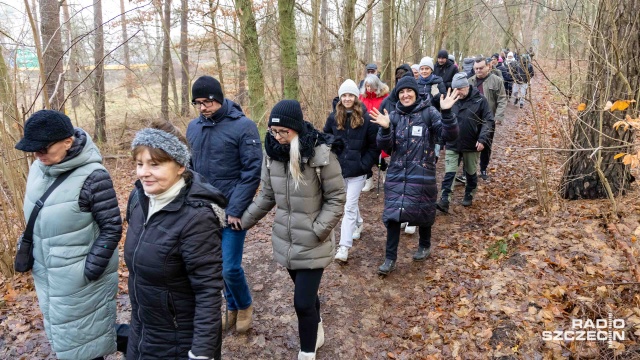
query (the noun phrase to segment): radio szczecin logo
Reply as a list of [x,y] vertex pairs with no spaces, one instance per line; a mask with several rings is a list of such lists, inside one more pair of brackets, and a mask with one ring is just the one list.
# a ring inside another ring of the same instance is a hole
[[613,348],[613,341],[625,341],[625,323],[624,319],[613,319],[613,316],[610,312],[607,319],[586,320],[580,319],[572,319],[571,330],[542,331],[542,341],[552,341],[556,340],[563,341],[606,341],[609,348]]

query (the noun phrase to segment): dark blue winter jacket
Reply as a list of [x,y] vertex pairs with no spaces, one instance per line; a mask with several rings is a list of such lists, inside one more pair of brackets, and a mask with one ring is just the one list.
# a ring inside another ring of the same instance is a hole
[[192,151],[192,166],[193,170],[203,175],[212,185],[223,193],[229,202],[225,210],[227,215],[240,218],[252,200],[260,183],[262,160],[262,151],[260,137],[256,124],[244,115],[240,106],[232,101],[226,98],[220,109],[211,117],[215,120],[206,118],[202,115],[189,123],[186,136]]
[[356,177],[364,175],[368,173],[378,157],[380,153],[376,143],[376,137],[379,127],[375,124],[371,123],[371,119],[364,105],[362,105],[363,109],[364,124],[354,129],[350,126],[351,117],[349,113],[344,129],[340,130],[337,127],[337,122],[335,118],[335,106],[339,100],[336,96],[334,100],[334,110],[329,116],[323,129],[324,133],[332,134],[337,138],[341,138],[344,142],[344,150],[339,154],[338,159],[342,169],[342,177],[347,178]]

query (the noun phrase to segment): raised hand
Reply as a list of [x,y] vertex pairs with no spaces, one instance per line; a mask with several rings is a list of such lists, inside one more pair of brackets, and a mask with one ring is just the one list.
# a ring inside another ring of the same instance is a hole
[[381,113],[377,108],[373,108],[369,113],[372,118],[371,122],[380,126],[385,129],[389,128],[390,122],[388,111],[384,108],[384,114]]
[[452,93],[452,91],[450,87],[447,92],[447,96],[441,95],[440,104],[441,111],[442,110],[447,110],[452,108],[453,104],[458,101],[459,97],[459,93],[458,89],[454,89]]

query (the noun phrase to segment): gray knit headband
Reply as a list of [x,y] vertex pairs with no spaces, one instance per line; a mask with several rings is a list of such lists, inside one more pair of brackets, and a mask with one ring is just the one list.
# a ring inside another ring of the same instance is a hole
[[146,146],[163,150],[179,164],[186,167],[189,165],[191,155],[187,146],[174,135],[158,129],[148,128],[144,128],[136,133],[131,146],[132,150],[138,146]]

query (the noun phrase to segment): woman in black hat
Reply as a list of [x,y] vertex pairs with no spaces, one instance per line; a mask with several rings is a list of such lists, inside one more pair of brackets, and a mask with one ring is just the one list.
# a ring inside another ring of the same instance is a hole
[[24,136],[15,146],[19,150],[34,153],[36,159],[30,168],[24,201],[24,212],[26,220],[44,193],[58,177],[70,174],[51,194],[43,203],[33,229],[33,265],[32,272],[40,307],[43,313],[45,330],[58,359],[98,359],[116,351],[116,306],[115,297],[118,287],[118,255],[116,249],[121,236],[122,224],[115,191],[110,176],[102,164],[102,156],[89,135],[82,129],[73,127],[69,118],[63,113],[52,110],[42,110],[33,114],[25,123]]
[[431,251],[431,227],[435,220],[437,193],[434,145],[438,139],[446,140],[458,138],[458,127],[455,116],[450,110],[452,105],[457,101],[457,90],[445,96],[441,95],[440,105],[442,115],[432,106],[430,99],[419,100],[418,84],[413,77],[402,77],[396,86],[395,91],[399,100],[394,111],[390,114],[384,109],[384,114],[375,109],[371,112],[372,122],[381,126],[377,136],[377,146],[389,154],[391,158],[384,187],[385,191],[385,204],[383,214],[383,221],[387,228],[387,237],[385,261],[378,269],[379,274],[386,275],[396,268],[397,251],[402,223],[407,221],[409,226],[419,226],[419,246],[413,257],[413,261],[424,261]]

